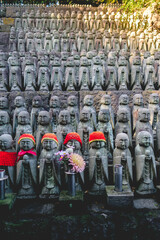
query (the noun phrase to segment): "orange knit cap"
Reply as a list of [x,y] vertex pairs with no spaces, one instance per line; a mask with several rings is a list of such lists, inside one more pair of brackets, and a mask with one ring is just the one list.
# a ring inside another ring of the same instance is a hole
[[95,141],[102,141],[106,142],[105,136],[104,136],[103,132],[97,131],[96,132],[92,132],[89,137],[89,143],[91,143]]
[[57,144],[58,146],[58,141],[57,136],[53,133],[49,133],[45,134],[42,138],[41,143],[46,139],[55,141]]
[[19,144],[21,140],[25,139],[29,139],[33,141],[34,145],[35,144],[35,140],[33,135],[29,134],[22,134],[19,139],[18,141],[18,145]]
[[81,145],[82,147],[82,141],[79,134],[75,132],[71,132],[67,134],[63,144],[64,144],[64,145],[68,143],[68,141],[73,140],[77,140]]

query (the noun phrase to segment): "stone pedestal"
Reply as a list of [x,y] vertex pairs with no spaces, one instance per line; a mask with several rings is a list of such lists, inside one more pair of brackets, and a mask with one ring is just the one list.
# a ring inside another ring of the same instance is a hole
[[112,185],[110,186],[106,186],[106,190],[107,202],[108,206],[115,207],[132,207],[133,205],[133,200],[134,196],[133,192],[130,192],[125,189],[123,189],[123,192],[117,192],[113,189],[116,187]]

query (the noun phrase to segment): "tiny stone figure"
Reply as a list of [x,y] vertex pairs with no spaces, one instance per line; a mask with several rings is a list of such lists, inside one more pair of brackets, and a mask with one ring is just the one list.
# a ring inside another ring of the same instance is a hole
[[57,124],[58,126],[58,118],[60,110],[60,101],[58,96],[52,96],[50,99],[49,105],[50,107],[49,114],[50,112],[51,124],[52,132],[56,134]]
[[18,58],[12,57],[10,60],[10,64],[11,64],[9,72],[9,86],[12,92],[13,91],[20,91],[22,88],[22,78],[21,73],[20,62]]
[[35,51],[35,43],[34,36],[32,32],[28,32],[27,34],[26,43],[26,48],[27,52],[34,51]]
[[35,134],[36,136],[36,151],[38,156],[40,155],[41,149],[41,140],[44,134],[52,132],[51,131],[51,123],[50,116],[49,112],[45,111],[40,111],[38,115],[38,121],[37,130]]
[[7,66],[5,60],[1,60],[0,63],[0,91],[4,91],[6,92],[8,88],[8,71]]
[[126,50],[127,52],[128,48],[128,42],[127,35],[128,34],[124,33],[121,35],[121,39],[120,48]]
[[131,110],[129,106],[129,98],[127,94],[123,94],[119,97],[119,101],[118,110],[122,108],[126,108],[128,110],[129,118],[129,123],[131,127]]
[[19,48],[17,48],[19,52],[25,52],[25,35],[23,31],[20,31],[18,35],[18,46],[17,47]]
[[61,62],[59,58],[55,57],[53,62],[51,76],[51,89],[54,90],[62,90],[63,80],[63,75],[61,66]]
[[91,119],[91,115],[90,112],[85,109],[82,109],[81,113],[80,111],[80,123],[79,121],[77,132],[79,133],[80,137],[81,138],[83,143],[82,147],[82,151],[84,156],[88,156],[89,150],[89,146],[88,142],[89,140],[89,136],[94,130],[93,123]]
[[155,188],[153,180],[154,180],[154,177],[157,177],[156,168],[155,158],[153,150],[151,144],[152,146],[152,137],[149,132],[145,131],[140,131],[137,136],[138,144],[135,149],[135,153],[136,171],[136,178],[137,184],[136,193],[138,193],[140,195],[147,195],[152,194],[156,192],[156,188]]
[[45,35],[44,44],[44,50],[48,53],[50,53],[51,52],[53,48],[52,47],[52,38],[50,33],[46,33]]
[[138,113],[139,109],[142,109],[144,107],[143,98],[142,94],[135,94],[133,97],[133,107],[132,111],[133,123],[133,133],[135,130],[136,123],[138,120]]
[[17,30],[21,29],[22,25],[21,15],[20,12],[16,12],[15,25],[15,29]]
[[[125,191],[131,191],[130,184],[130,180],[133,180],[132,162],[131,152],[130,151],[128,147],[129,147],[129,140],[128,136],[124,133],[119,133],[116,137],[115,144],[116,148],[114,149],[113,156],[113,176],[114,174],[114,166],[117,164],[119,164],[123,166],[122,173],[122,189]],[[123,188],[124,186],[125,190]]]
[[156,140],[157,144],[157,148],[158,154],[157,153],[158,157],[158,161],[160,161],[160,109],[158,112],[158,119],[156,123],[156,138],[157,142]]
[[68,92],[68,90],[70,91],[74,91],[77,86],[76,80],[75,69],[74,62],[74,58],[72,57],[68,57],[66,64],[65,77],[65,87]]
[[32,131],[35,135],[35,132],[37,128],[37,120],[39,112],[43,110],[42,104],[42,100],[40,96],[35,96],[32,101],[31,117],[31,125]]
[[69,111],[67,110],[62,110],[61,112],[60,110],[59,116],[57,130],[57,135],[56,133],[58,140],[59,144],[59,148],[61,151],[63,143],[67,134],[67,133],[72,132],[73,132],[73,128],[71,124],[70,115]]
[[90,112],[91,116],[92,122],[94,129],[96,129],[97,120],[96,111],[93,105],[93,96],[91,95],[86,95],[84,98],[83,105],[84,103],[84,105],[83,109],[89,112]]
[[152,129],[154,130],[155,133],[156,128],[157,116],[159,109],[159,97],[158,93],[152,93],[149,97],[149,103],[148,108],[150,112],[150,124],[152,125]]
[[42,145],[42,150],[39,159],[39,166],[40,164],[39,173],[39,183],[41,187],[40,199],[41,198],[55,198],[59,195],[60,177],[60,167],[56,157],[55,154],[58,150],[58,140],[55,134],[51,133],[48,133],[44,135],[41,141]]
[[95,48],[98,52],[100,49],[103,49],[103,43],[102,34],[98,32],[95,37]]
[[75,51],[77,51],[77,44],[76,37],[74,32],[72,32],[70,33],[69,42],[69,46],[70,52]]
[[48,60],[44,58],[42,60],[41,58],[40,65],[38,75],[38,85],[40,92],[41,90],[44,91],[49,91],[50,83],[50,71],[48,65]]
[[43,42],[41,32],[36,32],[35,35],[35,48],[37,52],[41,52],[43,49]]
[[119,37],[119,33],[115,32],[113,38],[112,47],[114,51],[119,52],[120,50],[120,46]]
[[135,90],[142,90],[141,83],[142,85],[142,75],[141,62],[141,58],[137,56],[138,57],[134,57],[131,68],[131,88],[133,88]]
[[9,107],[9,103],[7,97],[0,96],[0,111],[3,110],[1,111],[5,111],[10,115]]
[[125,57],[120,57],[118,63],[119,64],[118,71],[118,84],[119,90],[126,90],[129,83],[129,75],[128,70],[127,61]]
[[94,50],[94,34],[93,36],[92,32],[88,32],[87,41],[87,51],[90,51]]
[[108,60],[108,64],[106,72],[107,85],[108,85],[107,89],[110,90],[116,90],[117,86],[117,82],[118,78],[117,72],[116,61],[114,57],[109,57]]
[[12,146],[13,144],[13,140],[11,135],[7,134],[4,134],[0,136],[0,168],[5,170],[7,175],[8,175],[8,178],[5,183],[5,191],[6,193],[10,193],[13,192],[15,183],[15,166],[16,164],[17,154],[14,150]]
[[78,52],[81,52],[82,50],[86,50],[87,45],[86,47],[86,41],[84,32],[80,31],[78,35],[77,44]]
[[17,164],[16,169],[17,167],[16,181],[18,193],[17,194],[17,198],[22,199],[29,199],[36,198],[36,194],[37,176],[37,158],[36,153],[34,149],[35,145],[35,141],[34,137],[30,134],[23,134],[19,139],[18,143],[20,147],[20,150],[18,154]]
[[53,39],[52,37],[52,42],[53,48],[56,52],[60,52],[61,51],[60,46],[60,37],[58,32],[55,32],[54,35]]
[[[65,145],[65,149],[69,148],[73,148],[73,153],[74,153],[78,154],[82,156],[82,151],[81,153],[82,145],[82,141],[79,134],[75,132],[71,132],[67,134],[63,144]],[[76,174],[76,180],[75,178],[76,184],[76,191],[82,191],[82,184],[84,184],[84,172],[79,172],[81,173]]]
[[156,80],[155,77],[156,73],[155,75],[155,70],[153,65],[154,61],[152,57],[148,57],[150,58],[147,58],[146,63],[146,65],[144,73],[144,82],[143,87],[144,85],[145,90],[153,90],[155,89],[154,85]]
[[97,131],[103,132],[106,140],[107,140],[106,145],[108,153],[108,161],[112,161],[112,156],[111,152],[112,153],[114,148],[113,135],[113,131],[110,121],[110,114],[109,110],[105,109],[103,109],[99,111],[98,118]]
[[107,152],[105,144],[106,144],[106,140],[103,133],[101,132],[94,132],[90,134],[89,141],[89,148],[90,146],[89,153],[89,176],[90,186],[89,193],[93,195],[103,195],[105,191],[106,182],[108,179],[108,163]]
[[18,124],[16,128],[16,137],[15,135],[16,143],[16,151],[18,152],[19,150],[18,145],[18,141],[21,135],[25,133],[25,134],[30,133],[28,134],[32,134],[32,129],[30,123],[29,113],[26,111],[21,111],[18,115]]
[[36,85],[36,69],[34,67],[34,62],[33,58],[29,57],[25,59],[25,63],[24,76],[24,83],[25,91],[35,91]]
[[106,84],[105,82],[103,69],[102,64],[101,58],[98,56],[97,56],[93,58],[92,76],[92,80],[91,84],[93,89],[96,90],[102,90],[102,88],[104,88]]
[[79,84],[80,90],[89,90],[90,84],[90,80],[89,69],[88,67],[89,65],[87,57],[82,57],[80,61],[79,76]]
[[13,137],[15,136],[16,132],[16,128],[18,124],[18,114],[22,111],[27,111],[25,105],[25,101],[23,97],[21,96],[17,96],[14,101],[15,109],[13,113]]
[[64,52],[69,52],[69,40],[66,32],[64,31],[61,38],[61,51]]
[[0,113],[0,136],[3,134],[8,134],[12,135],[12,127],[10,123],[10,118],[8,112],[4,111],[1,110]]
[[27,17],[28,17],[26,12],[23,12],[22,17],[22,27],[25,31],[28,27],[28,22]]
[[73,129],[76,133],[78,124],[79,120],[79,113],[78,104],[76,96],[72,95],[70,95],[67,100],[68,105],[67,109],[70,113],[71,124],[73,128]]
[[114,117],[115,119],[114,115],[114,112],[111,105],[111,99],[110,95],[105,94],[105,95],[102,96],[100,102],[101,106],[100,104],[100,110],[109,110],[110,114],[110,121],[112,128],[113,130],[115,126],[115,122]]
[[110,51],[112,46],[111,45],[111,36],[109,32],[107,30],[105,33],[104,31],[103,42],[103,46],[107,53],[108,52]]
[[15,32],[10,32],[9,45],[9,51],[12,52],[17,50],[17,46],[16,48],[17,43],[16,36]]

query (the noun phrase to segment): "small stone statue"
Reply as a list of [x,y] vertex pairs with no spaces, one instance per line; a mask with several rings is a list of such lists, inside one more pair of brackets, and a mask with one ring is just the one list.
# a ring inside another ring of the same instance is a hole
[[115,126],[115,122],[114,117],[115,119],[114,115],[114,112],[111,105],[111,99],[110,95],[105,94],[105,95],[102,96],[100,102],[101,106],[100,104],[100,110],[109,110],[110,114],[110,121],[112,128],[113,130]]
[[128,110],[129,118],[129,123],[131,127],[131,110],[129,106],[129,98],[127,94],[122,94],[121,96],[120,94],[119,101],[118,110],[122,108],[126,108]]
[[156,191],[153,180],[157,175],[156,170],[156,166],[154,153],[151,144],[152,146],[152,137],[149,132],[145,131],[140,131],[137,136],[138,144],[135,149],[135,153],[136,171],[136,178],[137,184],[136,193],[140,194],[141,195],[147,195],[155,193]]
[[153,65],[154,63],[154,59],[152,57],[148,57],[146,61],[146,65],[144,73],[144,82],[143,86],[145,89],[146,90],[153,90],[155,89],[154,85],[156,81],[155,78],[155,70]]
[[135,94],[133,97],[133,107],[132,111],[133,125],[133,133],[135,130],[136,123],[138,120],[138,113],[139,109],[142,109],[144,107],[143,98],[142,94]]
[[52,132],[56,134],[56,131],[58,123],[58,118],[60,110],[60,101],[58,96],[52,96],[50,99],[49,105],[50,107],[49,113],[50,113],[51,122]]
[[53,48],[56,52],[60,52],[60,37],[58,32],[57,31],[54,33],[54,37],[52,38],[52,42]]
[[0,97],[0,111],[3,110],[1,111],[6,111],[10,116],[9,103],[7,97],[1,96]]
[[37,84],[39,88],[40,92],[41,90],[44,91],[49,91],[50,83],[50,71],[48,65],[48,60],[44,58],[42,60],[41,58],[40,65],[38,75],[38,84]]
[[51,89],[54,90],[62,90],[63,80],[63,75],[61,66],[61,62],[59,58],[55,57],[53,62],[51,76]]
[[90,84],[90,78],[89,71],[89,67],[88,67],[89,65],[87,57],[82,57],[80,61],[79,76],[79,84],[80,90],[89,90]]
[[[124,133],[119,133],[116,137],[115,144],[116,148],[114,149],[113,156],[113,167],[116,165],[114,164],[119,164],[123,166],[122,173],[122,188],[125,187],[125,191],[131,191],[130,184],[130,180],[133,180],[132,162],[131,152],[130,151],[128,147],[129,147],[129,140],[128,136]],[[114,174],[114,168],[113,169],[113,176]]]
[[18,145],[18,141],[21,135],[25,133],[25,134],[30,133],[28,134],[32,134],[32,129],[30,123],[29,113],[26,111],[21,111],[18,115],[18,124],[16,128],[16,137],[15,135],[16,143],[16,151],[18,152],[19,150]]
[[10,118],[8,112],[4,111],[1,110],[0,113],[0,136],[3,134],[8,134],[12,135],[12,127],[10,123]]
[[0,63],[0,91],[4,91],[6,92],[8,88],[8,71],[7,66],[5,60],[1,60]]
[[77,130],[77,128],[79,120],[79,113],[78,104],[76,96],[72,95],[70,95],[67,100],[68,105],[67,109],[70,113],[70,117],[71,123],[72,126],[74,131],[76,132]]
[[34,62],[33,58],[29,57],[30,58],[26,58],[25,61],[24,77],[24,83],[25,91],[35,91],[36,85],[36,69],[34,67]]
[[55,154],[58,150],[58,140],[55,134],[51,133],[48,133],[44,135],[41,141],[42,145],[42,150],[39,159],[39,166],[40,164],[39,173],[39,183],[41,187],[40,199],[41,198],[54,198],[58,196],[59,195],[60,177],[60,167],[56,156],[55,155]]
[[16,36],[15,32],[10,32],[9,45],[9,51],[12,52],[17,50],[17,46],[16,48],[17,43]]
[[116,136],[120,133],[124,133],[128,135],[129,141],[129,146],[132,147],[132,135],[131,126],[129,122],[129,114],[127,109],[126,108],[122,108],[117,111],[117,122],[115,126],[115,136]]
[[32,32],[28,32],[27,34],[26,43],[26,48],[27,52],[34,51],[35,51],[35,45],[34,34]]
[[18,154],[17,164],[16,169],[17,167],[16,181],[18,193],[17,194],[17,198],[23,199],[27,199],[36,198],[36,194],[37,176],[37,158],[36,153],[34,149],[35,145],[35,141],[34,137],[30,134],[22,134],[18,142],[19,146],[20,146],[20,150]]
[[84,105],[83,109],[89,112],[90,112],[91,116],[92,122],[94,129],[96,129],[97,120],[96,111],[93,105],[93,96],[91,95],[86,95],[84,98],[83,105],[84,103]]
[[159,109],[159,97],[158,93],[152,93],[149,97],[149,103],[148,108],[150,112],[150,124],[152,125],[152,129],[154,130],[155,133],[156,128],[157,116]]
[[89,176],[90,186],[89,193],[93,195],[103,195],[105,191],[106,182],[108,179],[108,164],[107,151],[105,146],[106,142],[106,140],[103,133],[101,132],[94,132],[90,134],[89,141],[89,148],[90,146],[89,153]]
[[77,44],[78,52],[81,52],[82,50],[86,50],[87,45],[86,47],[86,41],[84,32],[80,30],[78,35]]
[[5,183],[5,192],[8,193],[13,192],[15,183],[15,168],[17,156],[17,154],[14,150],[12,146],[13,144],[13,140],[11,135],[9,134],[4,134],[0,136],[0,168],[5,170],[7,175],[8,175],[8,178]]
[[131,88],[133,88],[135,90],[142,90],[141,83],[142,85],[142,75],[141,62],[141,58],[137,56],[138,57],[134,57],[131,68]]
[[105,82],[103,69],[102,64],[101,58],[98,56],[97,56],[93,58],[92,76],[92,79],[91,84],[93,89],[96,90],[102,90],[102,88],[104,88],[106,84]]
[[116,61],[114,57],[109,57],[108,60],[108,64],[106,72],[107,85],[108,85],[107,89],[110,90],[116,90],[117,86],[117,82],[118,78],[117,72]]
[[52,132],[51,131],[51,122],[50,115],[48,111],[40,111],[38,115],[38,122],[36,134],[36,150],[38,157],[41,151],[41,140],[44,134]]
[[52,38],[50,33],[46,33],[45,35],[44,44],[44,50],[48,53],[50,53],[51,52],[53,48],[52,47]]
[[74,58],[72,57],[68,57],[66,65],[65,76],[65,87],[68,92],[68,90],[71,91],[75,90],[75,89],[77,86],[76,79],[74,62]]
[[37,120],[39,112],[43,110],[42,104],[42,100],[40,96],[35,96],[32,101],[31,117],[31,123],[32,131],[34,134],[37,128]]
[[119,63],[118,72],[118,84],[119,90],[126,90],[128,86],[129,82],[129,76],[127,62],[126,58],[122,56],[122,57],[119,58],[118,65]]
[[158,157],[158,161],[160,161],[160,109],[158,112],[158,119],[156,123],[156,137],[157,147],[158,155],[157,153]]
[[10,63],[11,67],[10,65],[9,76],[9,86],[12,92],[13,91],[20,91],[22,88],[22,80],[21,71],[20,62],[18,58],[13,57],[11,58],[10,59]]

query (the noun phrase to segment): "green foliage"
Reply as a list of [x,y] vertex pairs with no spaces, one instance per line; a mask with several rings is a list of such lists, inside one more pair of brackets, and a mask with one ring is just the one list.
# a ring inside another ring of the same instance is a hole
[[159,12],[160,8],[160,1],[158,0],[124,0],[122,1],[123,5],[121,8],[123,10],[127,12],[129,12],[133,13],[133,12],[141,10],[142,8],[153,7],[153,4],[155,9],[155,10]]

